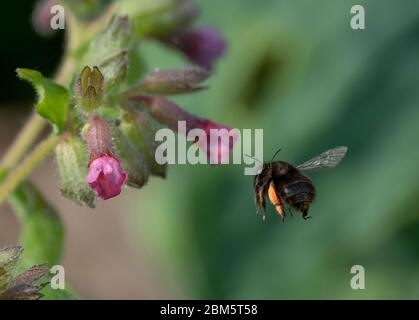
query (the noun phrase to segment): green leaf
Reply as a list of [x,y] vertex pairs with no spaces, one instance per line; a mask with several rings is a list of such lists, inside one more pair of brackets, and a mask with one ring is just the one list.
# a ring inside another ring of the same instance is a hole
[[62,290],[63,289],[53,289],[48,285],[44,287],[41,291],[43,295],[42,300],[74,300],[78,299],[77,295],[72,288],[71,289],[67,283],[65,286],[66,288]]
[[19,219],[22,225],[21,234],[21,244],[25,250],[22,256],[22,263],[23,267],[28,267],[37,264],[47,263],[50,266],[57,264],[61,256],[63,244],[63,227],[59,217],[53,208],[48,204],[34,187],[30,183],[26,182],[18,187],[9,198],[9,202]]
[[67,114],[68,104],[70,97],[69,93],[67,89],[49,79],[45,78],[41,73],[35,70],[18,68],[16,71],[19,78],[30,82],[34,87],[38,95],[38,101],[35,107],[37,112],[43,117],[52,123],[56,132],[60,132],[64,129],[67,118]]

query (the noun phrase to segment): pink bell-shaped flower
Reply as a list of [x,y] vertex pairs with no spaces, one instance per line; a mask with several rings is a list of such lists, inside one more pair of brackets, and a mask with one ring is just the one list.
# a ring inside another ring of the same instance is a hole
[[198,140],[196,143],[207,155],[210,164],[217,164],[228,163],[232,150],[237,139],[235,132],[231,132],[233,129],[223,125],[218,124],[210,120],[204,120],[199,127],[206,132],[207,141],[202,140]]
[[108,155],[104,155],[94,160],[90,163],[87,177],[87,181],[90,186],[95,192],[97,196],[105,200],[116,196],[120,194],[122,186],[123,186],[127,179],[127,174],[123,170],[120,165],[120,161]]

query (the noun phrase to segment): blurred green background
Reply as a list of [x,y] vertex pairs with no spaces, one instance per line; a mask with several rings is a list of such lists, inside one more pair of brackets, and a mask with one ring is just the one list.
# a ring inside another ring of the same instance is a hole
[[[213,25],[224,34],[228,42],[228,53],[217,65],[207,91],[175,100],[191,112],[237,128],[264,128],[264,159],[269,159],[280,146],[283,150],[278,158],[298,164],[336,145],[348,145],[349,151],[343,162],[334,170],[310,173],[319,193],[311,211],[312,220],[304,221],[299,214],[282,222],[269,204],[265,221],[256,215],[252,185],[253,177],[245,176],[241,165],[211,166],[171,165],[167,180],[152,179],[148,186],[120,204],[118,211],[125,221],[133,256],[139,247],[144,249],[162,277],[178,288],[179,297],[221,299],[323,299],[356,298],[419,299],[419,149],[417,143],[419,132],[419,4],[416,0],[349,1],[345,0],[200,0],[201,16],[197,25]],[[149,70],[183,66],[187,63],[181,57],[153,42],[143,42],[140,47]],[[356,4],[364,5],[366,13],[366,30],[355,31],[350,28],[351,7]],[[365,268],[366,290],[353,290],[350,286],[352,265],[361,265]]]
[[[243,166],[171,166],[168,181],[154,182],[142,191],[141,202],[132,204],[133,232],[135,241],[148,244],[148,249],[180,283],[192,298],[266,299],[385,298],[419,298],[419,185],[417,140],[419,136],[419,6],[417,1],[319,1],[306,0],[262,1],[242,0],[228,1],[202,1],[202,24],[214,24],[227,36],[229,47],[228,54],[217,66],[208,91],[178,100],[189,110],[239,128],[264,128],[264,157],[268,160],[279,147],[283,148],[279,158],[294,163],[299,163],[333,146],[349,145],[347,157],[336,169],[311,174],[318,191],[317,199],[311,210],[312,220],[304,221],[298,214],[282,223],[270,205],[266,221],[256,216],[253,198],[252,177],[243,176]],[[350,28],[350,7],[355,4],[363,4],[366,12],[366,30],[355,31]],[[366,290],[352,290],[350,286],[350,268],[357,263],[364,266],[366,274]],[[147,61],[153,61],[155,67],[172,66],[176,63],[155,47],[147,49]]]

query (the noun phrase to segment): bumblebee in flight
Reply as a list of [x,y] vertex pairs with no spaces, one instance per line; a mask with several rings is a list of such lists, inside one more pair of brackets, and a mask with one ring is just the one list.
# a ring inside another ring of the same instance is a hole
[[258,213],[263,209],[263,217],[265,217],[265,196],[267,195],[269,199],[275,207],[276,211],[284,221],[286,214],[284,208],[284,203],[288,204],[290,212],[292,208],[301,212],[304,219],[310,218],[308,215],[309,208],[315,197],[316,191],[311,179],[302,172],[320,168],[333,168],[342,160],[347,151],[347,146],[340,146],[329,150],[309,160],[298,166],[294,166],[289,163],[282,161],[272,161],[281,149],[276,152],[271,162],[263,164],[262,170],[255,176],[254,182],[255,201]]

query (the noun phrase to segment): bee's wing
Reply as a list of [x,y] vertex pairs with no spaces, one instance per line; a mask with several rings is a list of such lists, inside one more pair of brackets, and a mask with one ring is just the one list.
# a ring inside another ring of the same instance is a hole
[[346,153],[348,148],[345,146],[340,146],[335,148],[328,150],[321,154],[297,166],[298,169],[303,170],[308,170],[320,168],[333,168],[342,160]]

